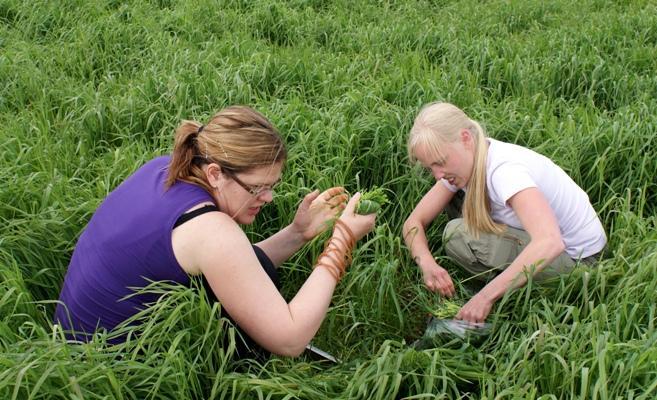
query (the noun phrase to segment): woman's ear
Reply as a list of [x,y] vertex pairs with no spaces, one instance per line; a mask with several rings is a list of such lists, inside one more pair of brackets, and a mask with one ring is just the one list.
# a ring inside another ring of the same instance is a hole
[[224,178],[221,168],[217,163],[211,163],[206,166],[205,170],[206,178],[211,187],[216,188],[220,187],[220,183]]

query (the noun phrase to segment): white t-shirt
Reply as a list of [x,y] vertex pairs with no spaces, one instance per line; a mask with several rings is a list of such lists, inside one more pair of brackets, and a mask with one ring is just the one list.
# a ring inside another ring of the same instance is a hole
[[[492,220],[515,228],[524,229],[513,210],[507,203],[512,196],[526,188],[537,187],[545,197],[555,214],[567,252],[572,259],[583,258],[599,253],[605,246],[607,239],[602,225],[585,192],[558,166],[548,158],[524,147],[488,138],[489,146],[487,160],[487,181]],[[443,184],[451,191],[456,192],[456,188],[443,179]]]

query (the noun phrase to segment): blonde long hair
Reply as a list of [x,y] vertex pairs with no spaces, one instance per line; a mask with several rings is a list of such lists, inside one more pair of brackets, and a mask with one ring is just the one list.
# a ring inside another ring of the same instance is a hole
[[408,141],[408,151],[410,160],[416,163],[415,151],[421,145],[429,154],[443,160],[445,156],[441,149],[441,145],[447,143],[453,143],[459,140],[461,131],[465,129],[469,131],[475,144],[473,170],[469,181],[463,206],[463,216],[466,227],[469,233],[477,238],[480,233],[487,233],[502,234],[506,229],[506,225],[495,222],[491,217],[488,190],[486,180],[486,167],[487,153],[485,132],[479,123],[471,119],[459,108],[449,103],[438,102],[425,105],[417,116],[411,129]]
[[272,165],[278,162],[284,162],[287,156],[286,148],[280,135],[274,127],[262,114],[247,106],[230,106],[216,113],[205,126],[195,121],[184,120],[176,130],[174,148],[169,167],[169,171],[166,183],[167,188],[171,186],[178,180],[198,185],[206,189],[209,193],[213,192],[202,168],[203,164],[215,162],[222,168],[232,173],[245,172],[255,168]]

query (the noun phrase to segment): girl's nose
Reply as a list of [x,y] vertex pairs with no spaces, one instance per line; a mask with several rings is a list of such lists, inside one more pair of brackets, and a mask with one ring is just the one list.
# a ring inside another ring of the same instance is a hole
[[432,166],[431,169],[432,174],[437,181],[443,178],[444,177],[444,173],[439,166]]

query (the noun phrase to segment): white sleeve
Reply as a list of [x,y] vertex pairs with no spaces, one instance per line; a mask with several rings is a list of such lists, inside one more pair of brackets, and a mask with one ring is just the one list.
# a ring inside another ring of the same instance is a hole
[[496,168],[490,175],[490,180],[489,195],[492,201],[505,205],[510,198],[522,190],[533,187],[538,187],[527,168],[521,164],[513,163],[503,163]]
[[441,182],[449,191],[454,193],[458,191],[458,189],[457,187],[450,184],[449,183],[446,179],[441,179]]

